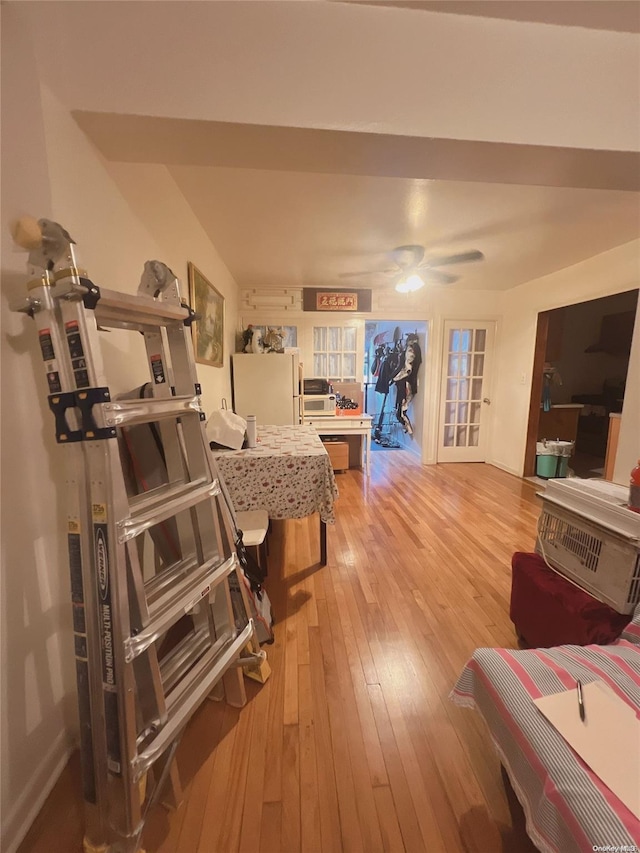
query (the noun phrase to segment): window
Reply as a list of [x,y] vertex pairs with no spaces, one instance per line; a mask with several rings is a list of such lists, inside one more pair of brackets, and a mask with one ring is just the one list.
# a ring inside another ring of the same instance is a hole
[[356,369],[357,355],[356,343],[357,339],[356,326],[326,326],[320,327],[314,326],[313,331],[313,363],[314,377],[325,378],[333,382],[355,382],[357,373]]

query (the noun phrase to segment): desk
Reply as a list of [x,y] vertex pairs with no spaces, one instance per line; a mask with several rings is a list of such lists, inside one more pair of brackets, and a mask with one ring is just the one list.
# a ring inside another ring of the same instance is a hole
[[329,458],[316,430],[308,426],[286,426],[258,425],[258,446],[253,449],[212,451],[228,489],[236,511],[262,509],[268,512],[270,519],[302,518],[318,512],[320,516],[321,562],[326,565],[326,524],[335,522],[334,504],[338,491]]
[[362,414],[361,415],[327,416],[305,417],[305,425],[312,426],[320,436],[327,435],[360,435],[364,437],[362,444],[361,463],[368,477],[370,473],[371,435],[372,415]]

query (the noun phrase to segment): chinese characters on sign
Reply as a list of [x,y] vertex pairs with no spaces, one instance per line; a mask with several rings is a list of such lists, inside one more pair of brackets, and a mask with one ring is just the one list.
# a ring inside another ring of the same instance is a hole
[[356,289],[348,291],[322,288],[303,288],[303,310],[307,311],[356,312],[371,312],[371,290],[365,289]]
[[316,294],[316,310],[357,310],[358,304],[357,293],[343,293],[321,292]]

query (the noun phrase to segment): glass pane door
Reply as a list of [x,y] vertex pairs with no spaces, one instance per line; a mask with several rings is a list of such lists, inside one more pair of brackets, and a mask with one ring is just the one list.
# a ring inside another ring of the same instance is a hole
[[327,326],[313,328],[314,366],[314,376],[328,379],[332,382],[356,382],[357,346],[357,330],[355,326]]
[[493,334],[493,323],[479,325],[448,321],[445,325],[442,386],[441,418],[438,461],[478,461],[488,420],[483,411],[488,405],[486,391],[487,384],[488,346]]

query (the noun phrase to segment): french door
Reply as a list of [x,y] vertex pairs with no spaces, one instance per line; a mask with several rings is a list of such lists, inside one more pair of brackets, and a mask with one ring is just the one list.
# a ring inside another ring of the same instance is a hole
[[491,400],[489,396],[490,376],[495,328],[494,321],[469,322],[461,321],[445,321],[444,332],[437,453],[437,462],[484,462],[486,453]]

